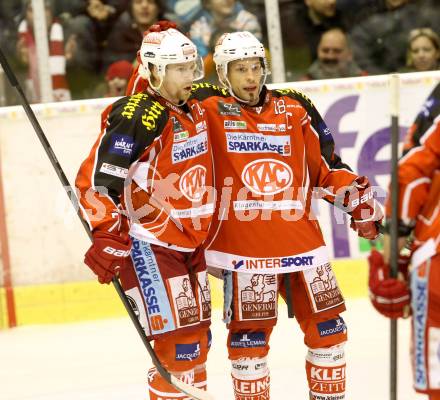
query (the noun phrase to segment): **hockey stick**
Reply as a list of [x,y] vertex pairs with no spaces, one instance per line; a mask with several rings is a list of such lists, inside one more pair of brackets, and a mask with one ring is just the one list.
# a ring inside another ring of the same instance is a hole
[[[82,217],[78,207],[79,201],[56,157],[24,93],[2,50],[0,48],[0,63],[11,85],[17,92],[20,98],[20,102],[38,137],[69,198],[79,217],[90,239],[92,239],[92,234],[86,222]],[[213,400],[214,398],[207,392],[181,381],[165,369],[158,358],[153,348],[147,338],[142,327],[129,302],[124,292],[118,279],[114,277],[112,282],[120,298],[152,360],[160,375],[170,384],[183,393],[196,400]]]
[[[399,189],[398,178],[398,155],[399,133],[399,74],[392,74],[390,77],[390,102],[391,124],[391,204],[392,206],[390,228],[390,276],[395,279],[398,274],[398,258],[399,254],[398,245],[398,193]],[[397,319],[390,319],[390,400],[397,400],[397,323]]]

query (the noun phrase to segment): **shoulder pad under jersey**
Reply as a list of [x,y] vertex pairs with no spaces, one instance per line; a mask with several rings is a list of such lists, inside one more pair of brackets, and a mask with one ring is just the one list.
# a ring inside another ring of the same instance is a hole
[[200,83],[193,83],[191,93],[190,99],[195,99],[201,101],[211,97],[217,96],[222,97],[230,97],[229,91],[225,88],[220,87],[206,82],[202,82]]
[[272,93],[274,97],[281,97],[286,96],[293,99],[298,101],[304,105],[310,106],[314,107],[313,102],[303,93],[294,89],[273,89]]
[[113,105],[108,118],[109,125],[120,125],[121,129],[135,129],[137,134],[147,133],[157,136],[161,133],[168,120],[168,111],[166,107],[149,95],[145,93],[140,93],[124,97],[116,101]]

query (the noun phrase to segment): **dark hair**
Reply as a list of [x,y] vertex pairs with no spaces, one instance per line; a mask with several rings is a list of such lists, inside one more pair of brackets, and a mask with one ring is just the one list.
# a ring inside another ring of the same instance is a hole
[[[159,10],[157,19],[160,20],[165,19],[165,15],[168,10],[167,11],[167,6],[164,0],[154,0],[155,3]],[[130,3],[128,9],[129,14],[132,15],[132,10],[133,0],[130,0]]]

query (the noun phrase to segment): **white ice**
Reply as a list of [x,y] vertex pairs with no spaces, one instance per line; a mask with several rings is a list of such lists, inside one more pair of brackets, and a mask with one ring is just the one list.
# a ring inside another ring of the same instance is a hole
[[[0,400],[143,400],[148,398],[146,390],[146,373],[150,365],[148,355],[128,318],[59,325],[30,326],[0,331]],[[366,299],[347,301],[348,310],[343,316],[349,328],[349,339],[346,348],[348,383],[346,400],[389,400],[389,321],[376,314]],[[280,308],[280,317],[271,339],[270,362],[272,399],[308,399],[304,367],[305,348],[302,334],[294,320],[288,320],[285,308]],[[233,399],[230,378],[230,369],[226,354],[226,333],[219,311],[213,313],[213,346],[208,359],[209,389],[219,400]],[[399,336],[398,400],[421,400],[427,397],[414,394],[409,359],[409,347],[410,325],[408,320],[399,320],[398,327]]]

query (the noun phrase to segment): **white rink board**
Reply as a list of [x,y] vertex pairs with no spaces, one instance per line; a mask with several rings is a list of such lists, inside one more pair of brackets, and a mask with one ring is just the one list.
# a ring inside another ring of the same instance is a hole
[[[92,275],[82,264],[83,255],[88,246],[88,239],[60,184],[58,179],[21,107],[0,108],[0,148],[6,203],[7,223],[14,285],[70,282],[90,279]],[[374,143],[373,133],[388,128],[390,122],[387,76],[372,77],[295,83],[283,85],[302,90],[312,99],[332,131],[338,145],[352,140],[353,144],[340,150],[343,160],[359,173],[370,171],[379,184],[385,187],[389,178],[382,172],[388,167],[382,161],[389,160],[390,148],[384,145],[372,157],[371,150],[366,151],[366,143]],[[72,184],[81,162],[86,156],[99,132],[100,124],[100,113],[114,98],[40,105],[35,106],[41,124],[63,169]],[[440,79],[440,73],[405,74],[401,87],[401,126],[408,127],[432,88]],[[343,228],[339,242],[331,231],[328,206],[321,201],[319,215],[332,257],[360,257],[356,235],[349,234],[347,243],[348,228]]]
[[[63,188],[31,125],[20,107],[0,108],[0,146],[11,262],[14,285],[23,285],[46,283],[58,283],[90,279],[92,275],[82,264],[83,256],[88,246],[89,240],[65,193]],[[57,103],[35,106],[37,117],[69,181],[73,184],[79,165],[87,155],[99,131],[100,125],[100,112],[109,101],[93,101]]]

